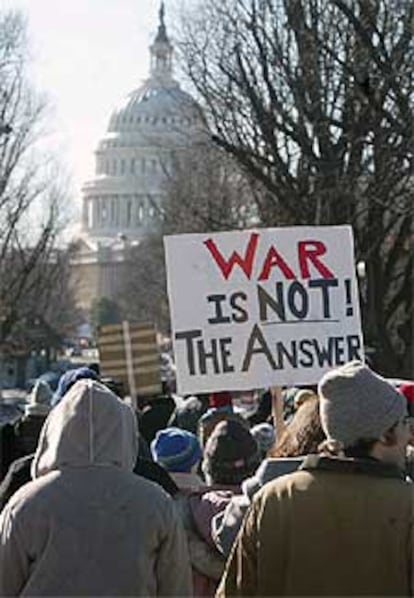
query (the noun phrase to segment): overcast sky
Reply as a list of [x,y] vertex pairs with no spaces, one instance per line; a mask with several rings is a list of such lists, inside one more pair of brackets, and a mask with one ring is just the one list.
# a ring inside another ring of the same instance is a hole
[[[105,130],[113,107],[128,93],[147,77],[149,68],[149,46],[157,30],[159,0],[0,0],[0,8],[19,8],[26,14],[31,45],[31,72],[37,88],[47,94],[51,108],[48,124],[49,134],[48,143],[61,157],[64,167],[73,178],[74,199],[79,200],[81,184],[94,173],[93,151]],[[166,0],[166,22],[168,27],[169,0]]]

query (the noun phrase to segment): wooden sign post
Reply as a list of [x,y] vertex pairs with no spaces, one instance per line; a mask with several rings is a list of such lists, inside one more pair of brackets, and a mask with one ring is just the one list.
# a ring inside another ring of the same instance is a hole
[[275,429],[277,442],[279,441],[286,427],[284,421],[283,404],[283,400],[282,396],[281,387],[277,386],[270,387],[270,389],[272,400],[272,412],[273,424]]

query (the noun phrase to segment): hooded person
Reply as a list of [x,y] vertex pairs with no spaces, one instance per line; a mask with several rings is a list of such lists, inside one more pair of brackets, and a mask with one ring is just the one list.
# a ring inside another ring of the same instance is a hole
[[136,421],[132,409],[96,380],[84,379],[75,383],[62,400],[50,413],[42,429],[32,466],[32,481],[18,490],[8,502],[0,517],[0,595],[13,596],[55,595],[121,596],[134,595],[188,595],[191,591],[191,576],[184,533],[171,500],[158,486],[132,473],[138,449]]

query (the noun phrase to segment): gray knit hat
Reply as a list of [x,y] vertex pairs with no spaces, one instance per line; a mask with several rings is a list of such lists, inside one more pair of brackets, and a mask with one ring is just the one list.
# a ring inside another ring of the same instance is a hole
[[407,414],[405,401],[401,394],[386,380],[373,372],[365,365],[358,361],[352,361],[325,374],[318,385],[318,391],[320,398],[320,415],[322,427],[328,439],[341,442],[345,448],[355,445],[358,440],[378,439],[400,419]]

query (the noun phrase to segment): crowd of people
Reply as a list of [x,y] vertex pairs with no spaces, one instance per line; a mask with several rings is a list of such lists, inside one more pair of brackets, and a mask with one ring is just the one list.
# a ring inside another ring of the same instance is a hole
[[138,397],[135,408],[127,397],[117,396],[117,387],[101,379],[97,368],[84,367],[64,373],[54,394],[42,380],[34,386],[20,422],[1,428],[0,539],[0,596],[316,596],[381,595],[408,596],[414,594],[414,498],[411,418],[414,414],[414,381],[396,386],[357,360],[327,372],[315,388],[285,388],[282,393],[282,421],[276,421],[275,396],[269,389],[258,393],[256,411],[246,414],[237,409],[229,391],[179,398],[169,392],[160,397]]

